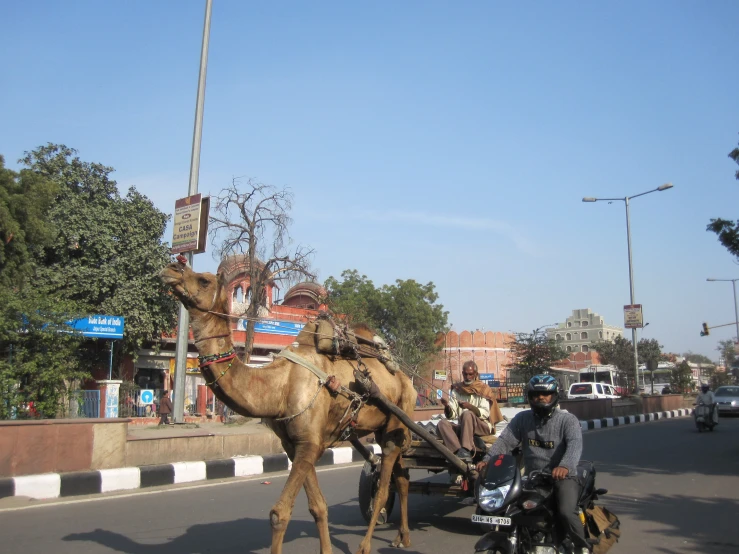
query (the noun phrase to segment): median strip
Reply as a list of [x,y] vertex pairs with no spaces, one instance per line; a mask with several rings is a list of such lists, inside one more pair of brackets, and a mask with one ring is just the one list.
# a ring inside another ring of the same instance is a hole
[[[23,496],[40,500],[136,489],[216,479],[250,476],[290,470],[291,462],[285,453],[262,456],[247,456],[215,460],[184,462],[157,465],[65,473],[52,473],[4,478],[0,478],[0,498],[16,496]],[[364,460],[353,448],[344,447],[328,448],[316,465],[321,466],[349,464]],[[371,444],[375,454],[380,455],[381,451],[379,445]]]

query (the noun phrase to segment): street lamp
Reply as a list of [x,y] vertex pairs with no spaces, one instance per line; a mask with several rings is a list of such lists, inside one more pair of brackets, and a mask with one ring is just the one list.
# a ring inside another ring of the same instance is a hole
[[735,320],[737,332],[737,341],[739,341],[739,311],[737,307],[736,283],[739,279],[722,279],[708,278],[705,280],[713,282],[718,281],[723,281],[732,282],[733,288],[734,300],[735,316]]
[[[627,197],[619,198],[603,198],[585,197],[581,200],[585,202],[610,201],[624,201],[626,212],[627,239],[629,272],[630,294],[630,301],[631,305],[635,305],[632,254],[630,224],[630,200],[654,192],[668,190],[674,186],[670,183],[666,183],[654,189],[642,193]],[[634,365],[635,387],[635,392],[638,393],[638,356],[637,335],[636,328],[632,328],[632,339],[634,351]]]

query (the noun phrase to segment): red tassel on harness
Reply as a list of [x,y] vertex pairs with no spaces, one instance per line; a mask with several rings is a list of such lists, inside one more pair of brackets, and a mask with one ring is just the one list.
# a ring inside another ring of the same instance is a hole
[[181,264],[183,265],[187,265],[187,258],[182,254],[180,254],[176,256],[176,260]]

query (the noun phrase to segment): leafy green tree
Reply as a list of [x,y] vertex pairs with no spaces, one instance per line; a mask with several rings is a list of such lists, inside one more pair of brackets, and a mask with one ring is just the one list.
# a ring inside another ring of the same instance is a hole
[[700,354],[695,353],[688,351],[682,355],[688,362],[702,364],[714,364],[707,356]]
[[726,339],[718,342],[716,349],[720,354],[724,361],[724,364],[727,369],[735,367],[739,365],[739,361],[735,352],[734,340]]
[[[85,314],[99,313],[125,316],[124,346],[117,354],[127,353],[135,356],[144,343],[156,339],[174,326],[176,305],[171,295],[166,292],[157,276],[159,270],[170,261],[169,247],[161,240],[169,217],[154,207],[150,200],[131,187],[124,198],[119,195],[116,182],[111,178],[112,168],[96,163],[85,162],[76,156],[76,151],[63,145],[48,144],[25,154],[21,162],[38,175],[53,182],[58,189],[55,201],[46,212],[46,219],[56,225],[53,240],[39,255],[34,283],[39,292],[57,300],[75,302],[77,312]],[[90,354],[98,358],[104,355],[103,348],[92,348]]]
[[79,315],[75,313],[73,303],[59,301],[41,294],[32,287],[26,287],[18,292],[5,287],[0,287],[0,392],[0,419],[33,417],[52,418],[65,408],[65,394],[70,386],[78,380],[89,376],[89,370],[80,358],[79,350],[83,337],[72,332],[64,322]]
[[[636,369],[634,363],[633,343],[629,340],[617,335],[613,342],[603,341],[596,343],[593,348],[598,352],[603,363],[615,365],[619,370],[630,376],[631,382],[633,384],[637,383]],[[640,364],[645,364],[651,360],[658,362],[663,359],[661,351],[662,345],[660,345],[656,339],[641,339],[638,343],[638,358]],[[633,390],[635,391],[639,388],[634,385]]]
[[423,285],[413,280],[398,280],[393,284],[377,288],[365,275],[361,275],[355,270],[344,270],[340,279],[329,277],[325,282],[324,287],[328,293],[327,302],[331,311],[347,315],[352,321],[365,323],[372,327],[388,341],[397,357],[404,364],[416,370],[426,364],[440,348],[436,343],[437,334],[446,332],[448,324],[448,314],[438,302],[438,295],[432,282]]
[[[735,257],[739,257],[739,221],[736,222],[729,220],[718,218],[710,220],[706,230],[715,233],[716,233],[721,244]],[[735,148],[727,155],[739,165],[739,148]],[[736,170],[735,176],[739,181],[739,170]]]
[[688,360],[684,360],[671,371],[670,382],[671,387],[674,392],[683,393],[691,392],[693,388],[692,370],[687,361]]
[[515,339],[511,346],[511,356],[512,360],[510,369],[515,378],[528,381],[534,376],[540,374],[548,374],[555,363],[567,357],[567,353],[561,348],[560,342],[548,338],[545,332],[540,329],[536,329],[530,333],[520,332],[515,334]]
[[53,182],[32,171],[24,170],[18,173],[4,167],[4,158],[0,155],[0,286],[19,290],[31,282],[36,259],[53,240],[54,227],[46,216],[52,205],[58,189]]

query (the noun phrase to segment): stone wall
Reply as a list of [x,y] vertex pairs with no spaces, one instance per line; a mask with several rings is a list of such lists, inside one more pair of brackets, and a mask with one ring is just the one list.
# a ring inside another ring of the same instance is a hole
[[125,463],[125,446],[127,430],[127,419],[75,419],[71,420],[5,421],[0,422],[0,477],[5,477],[55,472],[65,472],[122,467]]

